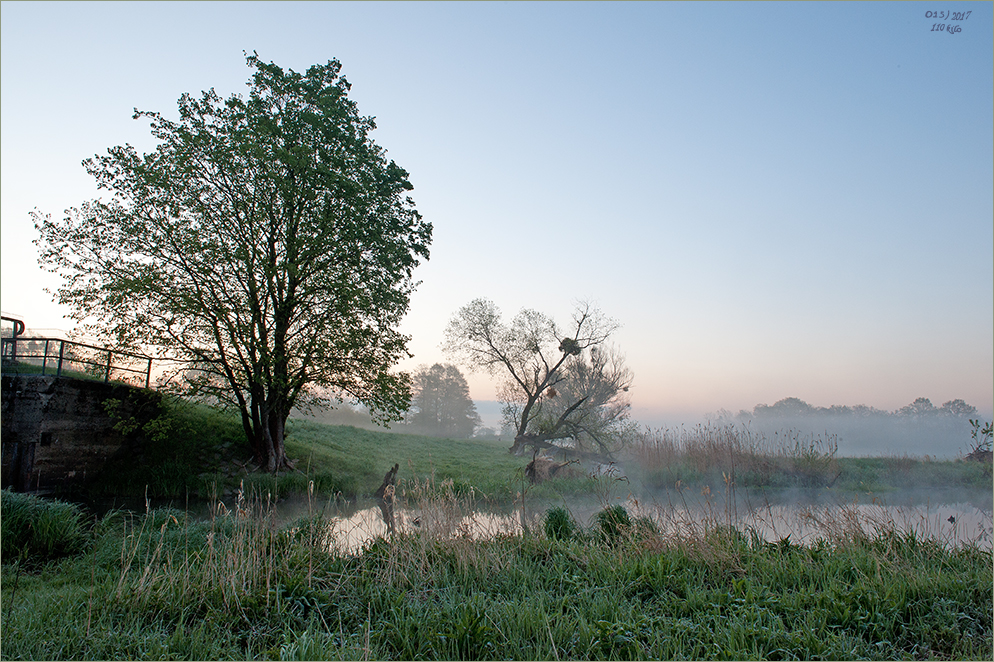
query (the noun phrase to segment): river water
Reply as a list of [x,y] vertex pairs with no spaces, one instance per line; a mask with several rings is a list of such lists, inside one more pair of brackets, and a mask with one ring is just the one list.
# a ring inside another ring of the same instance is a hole
[[[994,493],[974,490],[935,490],[928,492],[893,492],[885,495],[861,493],[844,494],[828,490],[798,490],[776,493],[739,490],[731,495],[702,488],[659,493],[648,497],[628,494],[555,502],[528,500],[504,507],[491,507],[459,499],[399,500],[395,509],[395,530],[403,533],[422,532],[436,537],[478,539],[520,534],[525,526],[540,531],[544,513],[552,506],[566,507],[581,526],[593,526],[595,513],[609,505],[623,505],[631,516],[650,518],[663,536],[697,535],[717,525],[731,525],[744,532],[754,531],[766,541],[775,542],[788,538],[793,543],[810,544],[820,539],[848,539],[860,533],[872,536],[878,531],[890,529],[935,539],[950,547],[973,543],[986,550],[992,550]],[[306,516],[322,516],[329,528],[328,543],[342,551],[355,552],[389,532],[377,502],[369,499],[352,502],[321,502],[318,498],[292,497],[270,504],[253,504],[258,510],[274,509],[276,522],[285,524]],[[186,502],[116,503],[95,506],[98,512],[111,505],[141,512],[147,508],[169,506],[184,510],[197,518],[227,516],[238,511],[239,503],[231,499],[217,502]]]
[[[477,539],[521,533],[523,525],[540,530],[546,508],[565,505],[580,525],[592,526],[595,513],[607,505],[623,505],[632,516],[650,518],[662,535],[696,535],[716,525],[731,525],[744,532],[753,531],[767,541],[776,542],[786,538],[794,543],[810,544],[820,539],[848,539],[860,533],[870,536],[887,528],[935,539],[950,547],[973,543],[986,550],[992,549],[992,493],[951,492],[929,496],[896,493],[885,496],[866,494],[824,496],[813,491],[775,495],[757,493],[737,494],[731,500],[724,495],[685,491],[646,499],[626,495],[608,499],[553,503],[526,503],[503,509],[481,508],[448,500],[420,506],[398,504],[395,514],[395,529],[401,532],[422,531],[433,536]],[[360,502],[344,508],[326,510],[332,544],[344,551],[357,551],[376,538],[388,536],[387,526],[375,502]]]

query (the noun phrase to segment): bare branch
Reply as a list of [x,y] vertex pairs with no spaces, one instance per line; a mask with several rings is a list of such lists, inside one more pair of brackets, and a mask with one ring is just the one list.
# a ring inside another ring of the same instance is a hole
[[504,405],[505,424],[515,428],[515,441],[511,452],[521,453],[527,448],[551,448],[557,440],[570,439],[579,450],[588,442],[594,443],[602,455],[624,442],[622,431],[628,414],[627,392],[633,378],[621,357],[605,344],[619,325],[587,302],[578,303],[568,333],[562,333],[550,318],[531,310],[521,310],[509,326],[505,326],[495,305],[487,299],[477,299],[457,311],[446,330],[445,351],[471,368],[482,369],[502,379],[498,389],[498,397]]

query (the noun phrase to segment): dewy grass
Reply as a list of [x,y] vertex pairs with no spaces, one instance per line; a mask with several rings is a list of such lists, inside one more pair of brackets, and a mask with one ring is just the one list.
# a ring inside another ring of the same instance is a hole
[[838,458],[838,464],[841,475],[835,486],[839,490],[884,492],[905,487],[920,489],[973,488],[990,490],[992,485],[991,465],[980,462],[959,460],[953,461],[928,458],[894,457],[873,458]]
[[[487,496],[511,500],[518,473],[529,459],[515,457],[508,453],[508,443],[499,441],[479,439],[444,439],[366,430],[347,426],[330,426],[303,420],[293,420],[287,443],[288,452],[297,460],[297,467],[314,479],[319,492],[330,494],[340,491],[347,495],[370,494],[378,487],[389,467],[399,463],[406,477],[422,480],[433,477],[439,480],[451,479],[459,491],[471,487]],[[327,480],[333,489],[322,489],[320,480]]]
[[0,492],[0,543],[5,563],[17,558],[26,563],[36,564],[80,552],[87,542],[86,515],[76,504],[46,500],[32,495],[12,492],[8,489]]
[[[410,483],[405,498],[423,514],[424,526],[367,544],[354,554],[333,546],[335,532],[316,513],[282,526],[266,503],[242,499],[208,521],[195,522],[172,509],[137,516],[114,512],[95,526],[89,551],[26,574],[5,562],[2,570],[3,658],[62,659],[190,659],[768,659],[772,658],[889,659],[913,658],[992,659],[992,554],[970,544],[952,547],[926,535],[903,533],[884,522],[869,531],[855,508],[823,524],[825,536],[810,544],[796,544],[787,536],[776,542],[722,525],[720,516],[646,526],[632,513],[610,541],[597,534],[598,519],[569,537],[549,538],[537,521],[523,534],[498,533],[476,540],[459,526],[427,525],[431,522],[454,522],[474,508],[473,495],[458,495],[449,480]],[[17,593],[6,590],[19,579]]]

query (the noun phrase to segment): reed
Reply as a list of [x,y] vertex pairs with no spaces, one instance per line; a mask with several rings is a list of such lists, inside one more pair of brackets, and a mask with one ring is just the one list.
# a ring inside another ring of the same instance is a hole
[[779,431],[770,437],[733,424],[723,425],[708,423],[689,428],[646,430],[636,437],[628,452],[631,467],[638,467],[643,481],[651,487],[672,487],[677,483],[717,483],[734,481],[736,485],[744,487],[822,487],[832,484],[839,475],[839,467],[836,455],[838,445],[834,436],[805,436],[795,430]]

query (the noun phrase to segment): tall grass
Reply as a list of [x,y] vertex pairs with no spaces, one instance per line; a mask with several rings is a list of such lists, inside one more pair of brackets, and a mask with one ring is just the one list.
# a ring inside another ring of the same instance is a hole
[[779,431],[770,438],[739,426],[708,423],[691,428],[647,430],[638,436],[628,452],[643,475],[643,480],[651,487],[672,487],[678,483],[715,482],[735,482],[738,486],[789,487],[820,487],[832,484],[840,473],[836,455],[838,444],[833,436],[804,436],[795,430]]
[[79,506],[67,502],[45,500],[29,494],[15,493],[7,489],[0,492],[0,548],[5,563],[16,559],[33,564],[38,564],[80,552],[88,541],[87,518]]
[[[868,531],[857,509],[824,524],[826,535],[811,544],[798,544],[787,537],[774,541],[724,526],[720,517],[700,517],[676,527],[639,525],[638,514],[612,508],[585,527],[568,513],[545,513],[544,526],[531,518],[528,534],[497,532],[480,539],[461,527],[464,514],[475,509],[474,494],[457,494],[451,483],[420,480],[406,487],[407,506],[421,514],[422,523],[348,551],[334,544],[341,533],[326,525],[316,505],[306,517],[280,526],[269,503],[244,499],[198,523],[171,509],[134,516],[114,512],[93,528],[94,542],[87,552],[23,577],[17,595],[2,591],[4,635],[0,644],[4,658],[389,659],[756,659],[788,658],[875,659],[924,658],[991,659],[992,555],[972,544],[950,547],[933,538],[883,525]],[[14,568],[3,566],[4,589],[13,578]],[[568,529],[571,535],[545,534]]]

